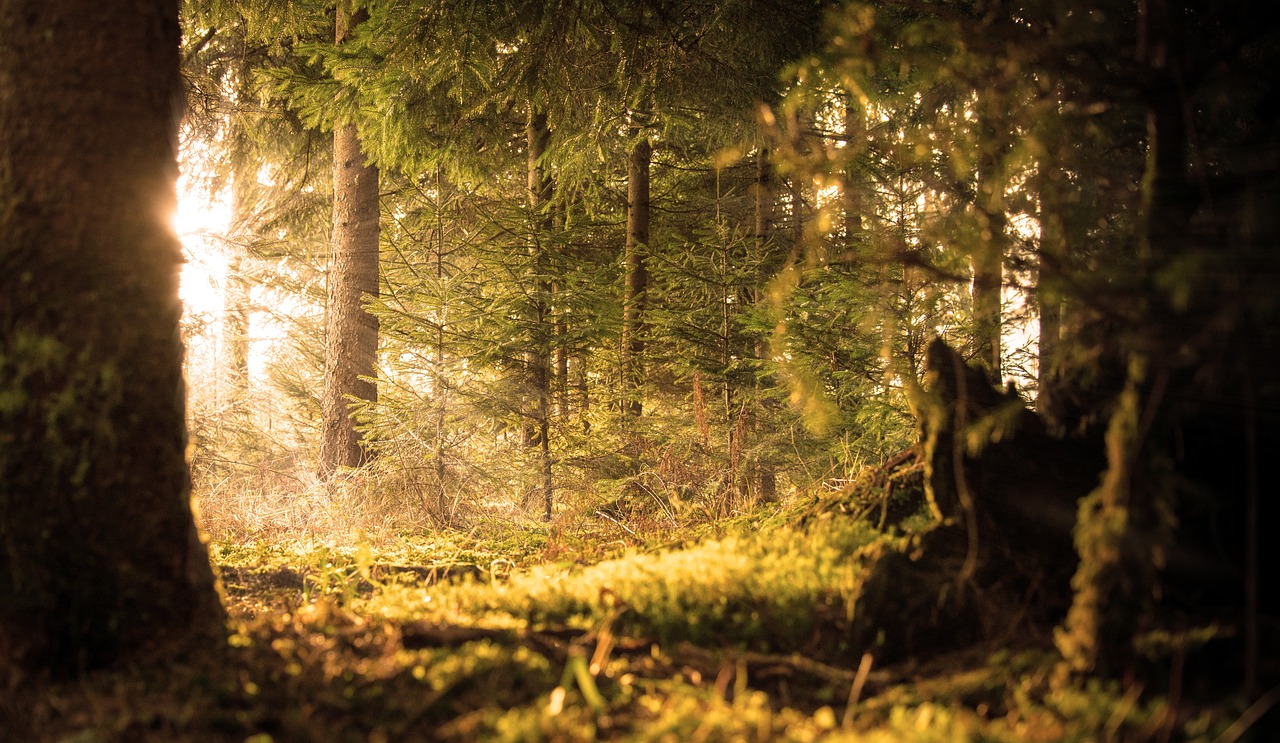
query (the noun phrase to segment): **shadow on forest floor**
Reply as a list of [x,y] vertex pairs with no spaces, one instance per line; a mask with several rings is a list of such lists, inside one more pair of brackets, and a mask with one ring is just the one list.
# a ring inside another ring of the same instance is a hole
[[[865,580],[886,556],[909,556],[932,527],[914,511],[910,494],[920,471],[911,458],[902,458],[850,488],[715,526],[704,538],[686,544],[589,554],[590,550],[548,549],[547,554],[577,554],[576,562],[552,562],[527,554],[511,559],[481,543],[442,549],[439,542],[343,548],[249,544],[213,546],[231,619],[226,647],[174,654],[163,662],[93,674],[78,682],[16,689],[0,705],[4,741],[243,741],[586,740],[819,740],[884,741],[1236,740],[1234,723],[1247,716],[1243,697],[1186,676],[1201,667],[1184,652],[1177,665],[1155,661],[1151,677],[1083,684],[1055,683],[1051,629],[1031,621],[1004,620],[1001,636],[914,645],[912,653],[882,664],[876,641],[859,644],[866,631],[857,611]],[[1183,635],[1183,645],[1222,646],[1226,629],[1211,625]],[[896,615],[876,620],[909,628],[926,618]],[[929,627],[946,627],[946,616],[927,618]],[[1238,739],[1264,740],[1256,727]]]

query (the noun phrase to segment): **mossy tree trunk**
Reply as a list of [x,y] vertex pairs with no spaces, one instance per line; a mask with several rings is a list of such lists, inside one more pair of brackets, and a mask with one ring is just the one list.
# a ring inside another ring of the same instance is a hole
[[[377,296],[379,289],[379,175],[377,167],[368,164],[354,123],[339,124],[334,133],[334,177],[332,259],[329,274],[324,381],[322,397],[322,431],[320,453],[320,472],[328,477],[339,467],[355,467],[365,463],[366,451],[352,418],[352,400],[377,402],[377,391],[375,383],[378,336],[378,320],[363,307],[367,296]],[[339,3],[335,39],[340,44],[350,36],[350,30],[362,20],[363,12],[352,13],[349,3]]]
[[[1054,638],[1064,660],[1064,669],[1079,674],[1119,675],[1137,662],[1134,638],[1149,628],[1151,609],[1159,592],[1159,579],[1173,535],[1174,493],[1161,482],[1158,468],[1149,466],[1155,448],[1149,435],[1155,421],[1166,414],[1164,396],[1190,319],[1167,305],[1158,286],[1144,285],[1134,308],[1125,387],[1110,418],[1106,436],[1107,470],[1098,489],[1081,502],[1075,536],[1080,562],[1072,582],[1074,597],[1068,616]],[[1138,239],[1139,277],[1165,276],[1176,262],[1203,249],[1189,238],[1196,199],[1188,174],[1190,170],[1188,133],[1174,54],[1178,51],[1175,36],[1186,19],[1177,17],[1164,2],[1142,3],[1139,37],[1144,39],[1143,52],[1147,128],[1146,167],[1142,184],[1144,209]]]
[[219,630],[222,616],[206,552],[197,537],[189,501],[178,277],[182,254],[166,221],[175,205],[179,25],[177,0],[106,4],[89,0],[0,0],[0,257],[0,674],[68,673],[117,662],[154,643]]

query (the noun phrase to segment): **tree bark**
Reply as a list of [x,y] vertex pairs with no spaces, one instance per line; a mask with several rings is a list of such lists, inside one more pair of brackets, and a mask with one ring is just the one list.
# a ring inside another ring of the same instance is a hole
[[648,279],[646,260],[650,235],[650,170],[652,154],[651,143],[647,137],[641,137],[633,147],[628,158],[628,205],[625,250],[625,277],[623,301],[623,324],[621,338],[621,365],[623,399],[622,410],[627,417],[638,418],[643,411],[642,390],[644,375],[645,325]]
[[542,163],[550,138],[546,115],[530,105],[526,132],[528,145],[527,182],[529,205],[534,221],[534,238],[529,248],[533,260],[534,284],[532,313],[533,327],[532,347],[528,355],[528,368],[534,406],[529,415],[532,436],[526,436],[526,442],[537,447],[540,479],[539,489],[546,522],[551,520],[553,508],[552,465],[549,440],[551,407],[551,343],[556,331],[549,321],[549,302],[552,288],[548,276],[550,272],[549,247],[546,241],[553,227],[554,220],[549,208],[554,184]]
[[[986,111],[980,114],[982,148],[978,166],[975,208],[978,232],[977,241],[972,257],[973,285],[972,289],[974,352],[976,358],[987,371],[993,383],[1001,383],[1001,304],[1003,263],[1008,239],[1004,191],[1006,186],[1000,161],[1003,154],[996,145],[1005,125],[1000,114]],[[998,91],[989,89],[987,107],[992,108],[1001,104],[1003,99]]]
[[761,146],[756,157],[756,181],[753,188],[754,194],[754,217],[753,236],[763,251],[772,235],[773,227],[775,194],[774,193],[774,176],[767,146]]
[[[1146,463],[1152,447],[1147,434],[1165,404],[1163,397],[1188,320],[1147,299],[1131,310],[1135,324],[1124,389],[1112,411],[1106,435],[1107,467],[1101,484],[1082,504],[1075,538],[1080,560],[1073,582],[1073,603],[1055,639],[1066,668],[1077,674],[1117,675],[1136,661],[1133,641],[1159,592],[1157,575],[1172,540],[1169,515],[1176,511],[1169,491],[1151,484],[1158,481]],[[1175,38],[1182,21],[1164,0],[1141,2],[1139,56],[1145,66],[1147,131],[1147,160],[1143,183],[1143,221],[1138,240],[1142,277],[1158,276],[1189,250],[1190,217],[1195,207],[1190,178],[1188,135],[1175,63],[1169,58],[1178,51]],[[1160,298],[1160,293],[1146,287],[1143,296]]]
[[[767,272],[777,272],[776,261],[769,255],[772,251],[776,197],[775,175],[768,147],[762,144],[759,148],[756,159],[756,175],[753,187],[753,237]],[[775,465],[766,459],[757,462],[758,478],[757,494],[760,502],[774,502],[777,498],[777,477]],[[777,382],[774,374],[757,374],[754,381],[756,402],[767,410],[778,407],[776,402],[761,394],[761,389]],[[770,346],[768,336],[762,335],[757,338],[752,351],[763,368],[770,368]],[[762,293],[757,290],[750,293],[744,291],[740,299],[743,305],[759,303],[763,298]],[[729,407],[726,403],[726,415],[730,415]],[[755,427],[759,428],[759,421],[755,420]],[[730,420],[730,432],[734,428]]]
[[219,632],[222,616],[208,560],[190,513],[178,286],[181,252],[166,221],[175,206],[179,26],[177,0],[105,4],[88,0],[0,0],[0,266],[0,670],[22,677],[49,671],[64,675],[117,662],[156,642]]
[[[864,213],[866,209],[866,184],[855,162],[850,158],[844,173],[844,182],[842,192],[845,248],[851,257],[859,254],[865,242]],[[867,136],[866,113],[852,94],[847,94],[844,112],[844,132],[847,152],[861,152],[865,145],[863,141]]]
[[223,298],[223,361],[221,369],[226,387],[218,402],[223,410],[238,413],[247,409],[248,399],[248,315],[250,311],[250,297],[248,293],[248,282],[244,280],[244,256],[236,252],[229,260],[227,266],[227,291]]
[[1056,286],[1059,269],[1066,255],[1067,243],[1064,225],[1062,184],[1063,174],[1055,156],[1049,156],[1041,162],[1037,182],[1040,207],[1039,221],[1041,234],[1035,295],[1039,316],[1038,355],[1038,388],[1036,409],[1052,428],[1058,428],[1061,420],[1056,399],[1062,341],[1062,295]]
[[[354,123],[337,126],[334,133],[334,177],[332,259],[329,276],[320,460],[320,472],[328,477],[339,467],[358,467],[366,461],[366,450],[352,418],[352,400],[373,403],[378,399],[375,385],[378,321],[364,307],[365,298],[378,296],[379,254],[379,176],[377,168],[368,164]],[[352,14],[347,3],[339,3],[335,40],[340,44],[350,36],[350,29],[360,21],[360,14]]]

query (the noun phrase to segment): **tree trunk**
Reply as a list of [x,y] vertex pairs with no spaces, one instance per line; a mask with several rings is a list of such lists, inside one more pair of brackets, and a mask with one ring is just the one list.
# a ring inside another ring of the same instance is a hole
[[549,301],[551,294],[549,248],[547,241],[553,228],[554,218],[549,209],[554,183],[542,163],[550,138],[546,115],[531,105],[527,122],[528,168],[527,181],[529,204],[534,221],[534,237],[529,248],[533,260],[534,282],[532,310],[533,319],[532,347],[528,354],[528,367],[534,406],[527,414],[533,429],[530,444],[537,445],[540,477],[539,487],[545,520],[551,521],[553,506],[552,466],[549,442],[551,406],[551,344],[556,330],[549,320]]
[[[864,229],[864,213],[866,209],[866,184],[855,163],[851,160],[845,169],[842,193],[845,248],[851,258],[858,255],[862,250],[865,240]],[[846,144],[846,152],[861,152],[865,146],[863,141],[867,136],[866,115],[862,107],[852,94],[848,94],[844,112],[844,132]]]
[[221,368],[227,388],[218,402],[224,410],[238,414],[247,409],[248,399],[248,308],[250,304],[248,293],[248,282],[244,280],[244,256],[236,252],[229,260],[227,266],[227,292],[223,297],[223,362]]
[[[448,475],[446,441],[446,425],[450,402],[449,386],[446,376],[446,329],[450,321],[448,301],[446,296],[440,309],[435,328],[434,345],[431,369],[431,382],[434,407],[434,440],[433,463],[435,474],[435,510],[438,518],[445,526],[452,525],[452,513],[447,489]],[[437,286],[444,286],[447,273],[445,257],[446,252],[444,211],[448,202],[445,196],[442,169],[438,165],[435,175],[435,227],[433,231],[435,280]]]
[[[980,113],[983,144],[978,166],[975,209],[979,234],[972,258],[973,282],[972,290],[974,354],[979,363],[986,369],[992,382],[998,384],[1001,380],[1001,305],[1003,261],[1007,242],[1007,216],[1005,212],[1005,182],[1000,161],[1003,154],[995,144],[1003,133],[1003,118],[998,113]],[[1002,98],[996,90],[988,90],[988,107],[1000,106]]]
[[1035,295],[1039,315],[1038,358],[1038,388],[1036,409],[1052,429],[1058,429],[1061,420],[1056,399],[1063,330],[1061,293],[1055,285],[1067,248],[1063,214],[1062,171],[1054,156],[1041,161],[1037,182],[1040,207],[1039,221],[1041,234]]
[[106,4],[89,0],[0,0],[0,266],[0,668],[23,675],[48,671],[65,674],[118,662],[148,644],[221,631],[221,613],[206,552],[197,536],[190,508],[178,280],[182,255],[166,220],[175,207],[175,104],[179,86],[177,0]]
[[753,236],[763,251],[771,237],[773,229],[774,203],[775,199],[773,169],[770,162],[768,147],[761,146],[756,157],[756,182],[754,186],[754,219]]
[[[1073,603],[1055,639],[1067,669],[1078,674],[1116,675],[1136,663],[1134,641],[1158,593],[1157,572],[1170,545],[1172,525],[1165,521],[1175,509],[1169,491],[1156,485],[1156,476],[1143,468],[1151,450],[1147,431],[1162,412],[1163,392],[1186,330],[1183,318],[1148,300],[1134,305],[1134,339],[1129,349],[1126,385],[1111,415],[1106,435],[1107,468],[1100,486],[1082,504],[1075,537],[1080,560],[1073,582]],[[1189,172],[1187,131],[1179,85],[1169,57],[1177,50],[1172,37],[1181,21],[1163,1],[1142,2],[1140,37],[1146,84],[1143,98],[1147,105],[1147,156],[1139,247],[1142,277],[1158,276],[1189,249],[1190,216],[1194,208]],[[1143,287],[1145,297],[1160,297],[1159,292]]]
[[[774,172],[767,146],[760,145],[756,160],[756,179],[753,185],[753,236],[767,271],[776,271],[775,262],[770,257],[776,195],[775,190]],[[759,483],[756,491],[760,502],[774,502],[777,498],[777,477],[774,463],[762,459],[757,466]],[[767,410],[777,409],[777,402],[761,394],[762,388],[776,384],[775,375],[756,374],[754,381],[756,402]],[[761,335],[752,350],[762,367],[769,368],[770,350],[768,336]],[[748,302],[756,305],[763,297],[740,296],[744,307]]]
[[[366,461],[366,450],[352,418],[351,399],[376,403],[377,389],[371,379],[376,376],[378,321],[363,307],[366,296],[378,296],[379,216],[378,168],[367,164],[354,123],[337,126],[334,133],[334,174],[332,260],[329,277],[320,459],[320,472],[327,477],[339,467],[358,467]],[[351,14],[347,4],[339,4],[336,37],[338,44],[348,39],[350,29],[360,21],[361,14]]]
[[628,160],[628,205],[625,250],[625,279],[623,301],[623,323],[621,341],[621,367],[624,416],[635,418],[642,414],[642,387],[644,378],[645,318],[648,279],[646,261],[648,249],[650,225],[650,171],[652,152],[651,143],[646,136],[635,143]]

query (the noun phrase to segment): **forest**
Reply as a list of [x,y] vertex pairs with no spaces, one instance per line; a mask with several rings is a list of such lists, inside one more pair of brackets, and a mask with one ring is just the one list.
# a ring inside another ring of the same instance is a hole
[[1261,2],[1041,0],[0,0],[0,742],[544,740],[731,741],[1280,741],[1280,604],[1275,597],[1279,480],[1265,463],[1280,450],[1280,38]]

